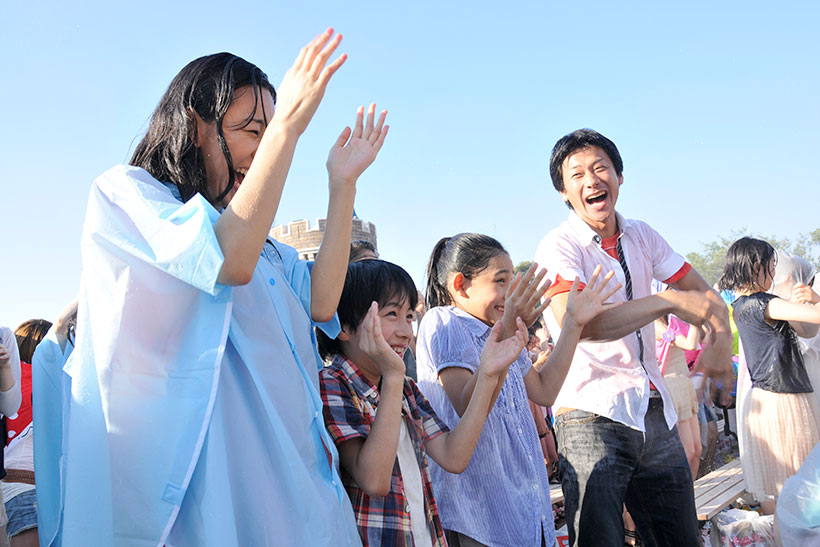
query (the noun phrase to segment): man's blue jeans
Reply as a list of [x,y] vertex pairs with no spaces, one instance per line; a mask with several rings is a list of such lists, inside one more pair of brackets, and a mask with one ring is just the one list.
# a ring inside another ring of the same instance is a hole
[[632,517],[644,545],[696,546],[700,544],[691,472],[676,428],[669,430],[665,422],[661,398],[651,398],[646,413],[646,434],[596,414],[580,410],[569,411],[556,418],[559,458],[570,545],[587,546],[624,546],[624,533],[622,514],[624,502]]

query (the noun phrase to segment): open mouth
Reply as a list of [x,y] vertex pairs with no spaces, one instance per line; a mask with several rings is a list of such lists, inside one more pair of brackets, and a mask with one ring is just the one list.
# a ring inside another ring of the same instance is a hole
[[587,197],[585,201],[594,208],[600,207],[604,205],[607,199],[608,195],[606,191],[602,191],[591,195]]
[[238,188],[241,184],[246,176],[247,170],[243,169],[238,169],[234,171],[234,175],[235,187]]
[[401,357],[403,357],[404,353],[406,352],[407,346],[391,346],[391,350],[392,349]]

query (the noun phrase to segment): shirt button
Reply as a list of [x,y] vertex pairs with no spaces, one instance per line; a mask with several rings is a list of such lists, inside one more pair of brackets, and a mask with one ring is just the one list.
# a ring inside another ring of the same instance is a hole
[[337,484],[335,480],[332,480],[331,483],[334,487],[338,485]]
[[405,507],[405,511],[406,513],[410,513],[410,507],[408,503]]
[[319,413],[317,410],[314,414],[314,417],[317,418],[318,418],[319,414]]
[[273,286],[275,285],[275,281],[274,278],[270,278],[269,281],[270,285]]

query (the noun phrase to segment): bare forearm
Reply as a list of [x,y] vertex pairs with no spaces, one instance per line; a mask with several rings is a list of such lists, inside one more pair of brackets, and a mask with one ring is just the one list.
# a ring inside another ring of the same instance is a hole
[[262,248],[273,223],[299,135],[278,122],[274,116],[265,133],[246,177],[230,203],[215,224],[214,229],[224,256],[224,263],[217,279],[219,283],[230,285],[241,285],[249,282],[258,261]]
[[552,406],[561,388],[570,368],[574,354],[582,332],[582,328],[573,322],[565,321],[561,334],[555,347],[544,366],[538,371],[533,371],[529,374],[535,374],[533,381],[527,383],[528,398],[537,404],[543,406]]
[[0,367],[0,392],[5,392],[9,390],[14,387],[16,383],[14,375],[12,371],[11,365],[8,365]]
[[[477,384],[480,370],[480,368],[470,375],[469,379],[465,382],[461,388],[453,393],[453,390],[447,391],[448,397],[456,412],[459,416],[463,416],[467,408],[470,403]],[[506,378],[507,370],[498,377],[497,382],[492,391],[491,404],[495,403]]]
[[643,327],[663,315],[672,312],[673,306],[668,302],[655,295],[640,299],[607,306],[603,311],[585,325],[581,334],[581,339],[597,341],[611,341],[619,339]]
[[311,315],[314,320],[321,322],[330,320],[336,311],[343,287],[349,257],[353,210],[356,188],[354,183],[341,183],[337,184],[332,182],[330,186],[330,193],[326,227],[323,240],[311,274]]
[[495,377],[488,377],[477,371],[474,375],[477,379],[471,398],[457,426],[450,432],[442,436],[441,449],[437,451],[433,450],[430,454],[439,465],[446,470],[453,473],[460,473],[466,468],[472,456],[484,425],[497,397],[496,387],[502,383]]
[[389,491],[393,468],[397,455],[398,443],[401,421],[401,406],[403,387],[403,378],[383,378],[381,387],[379,405],[369,434],[355,458],[347,470],[360,486],[371,496],[382,497]]

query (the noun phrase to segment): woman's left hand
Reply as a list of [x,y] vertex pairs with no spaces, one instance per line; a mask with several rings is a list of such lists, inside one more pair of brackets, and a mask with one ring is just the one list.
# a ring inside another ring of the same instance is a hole
[[358,107],[354,129],[346,126],[330,151],[326,164],[329,176],[330,184],[341,183],[354,184],[366,168],[370,166],[375,159],[385,140],[389,127],[384,124],[387,113],[384,109],[375,123],[375,104],[371,104],[368,109],[367,119],[364,123],[364,107]]

